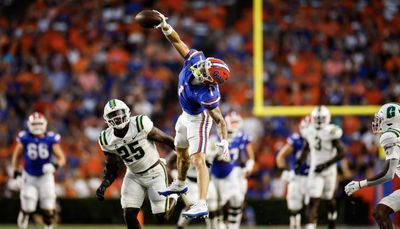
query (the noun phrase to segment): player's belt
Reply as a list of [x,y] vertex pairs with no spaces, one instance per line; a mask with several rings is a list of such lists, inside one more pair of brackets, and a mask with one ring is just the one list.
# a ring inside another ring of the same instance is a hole
[[147,172],[151,169],[158,165],[159,163],[160,165],[160,160],[157,160],[155,163],[145,170],[140,172],[134,173],[140,175],[141,175]]

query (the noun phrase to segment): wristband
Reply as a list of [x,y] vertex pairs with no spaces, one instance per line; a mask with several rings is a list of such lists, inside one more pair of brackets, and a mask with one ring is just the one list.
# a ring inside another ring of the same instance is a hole
[[162,29],[163,34],[166,36],[167,36],[171,35],[174,30],[170,24],[167,30]]
[[363,187],[367,186],[367,180],[365,179],[359,182],[360,188],[364,188]]
[[58,163],[52,163],[56,171],[58,169],[59,167]]

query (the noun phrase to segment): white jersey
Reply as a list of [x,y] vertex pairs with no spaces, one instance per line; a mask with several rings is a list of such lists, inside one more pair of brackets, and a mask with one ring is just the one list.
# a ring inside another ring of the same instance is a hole
[[115,136],[113,128],[110,127],[102,131],[99,137],[99,144],[104,152],[115,154],[121,158],[129,170],[133,173],[138,173],[146,170],[147,169],[159,160],[159,155],[154,142],[147,139],[147,135],[153,129],[153,123],[146,115],[140,115],[130,117],[129,128],[125,136],[121,138]]
[[[400,160],[400,130],[398,129],[390,128],[380,136],[380,143],[385,152],[386,158],[386,160],[395,159]],[[400,176],[400,162],[397,166],[396,170],[396,174],[399,178]]]
[[317,130],[313,125],[309,125],[309,126],[301,130],[301,135],[305,138],[309,145],[310,153],[310,171],[314,171],[314,168],[318,165],[326,162],[334,157],[337,153],[337,149],[333,144],[333,140],[340,139],[343,133],[342,129],[338,126],[333,124],[329,124],[324,126]]

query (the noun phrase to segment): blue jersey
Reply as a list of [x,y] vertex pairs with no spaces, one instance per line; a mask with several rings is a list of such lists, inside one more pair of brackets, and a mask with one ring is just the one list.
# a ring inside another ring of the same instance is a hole
[[191,84],[191,81],[194,77],[192,72],[190,68],[200,61],[206,59],[203,53],[193,49],[191,49],[185,58],[184,65],[179,75],[178,93],[180,105],[185,112],[192,115],[196,115],[204,111],[204,109],[212,109],[218,106],[220,99],[220,95],[219,88],[217,84]]
[[47,163],[51,163],[53,154],[52,148],[53,144],[58,144],[60,141],[60,135],[52,132],[46,132],[43,137],[38,137],[29,133],[28,131],[22,131],[18,134],[17,141],[23,145],[23,154],[25,165],[25,171],[29,174],[35,176],[39,176],[43,175],[42,166]]
[[251,142],[250,138],[247,134],[242,131],[240,131],[234,137],[230,139],[229,145],[229,149],[231,158],[231,162],[215,161],[212,166],[211,171],[211,172],[215,177],[220,178],[224,178],[229,175],[232,170],[233,170],[234,166],[238,166],[243,167],[245,166],[245,162],[247,159],[247,154],[246,149],[247,145]]
[[[300,154],[304,146],[305,142],[305,141],[298,133],[294,133],[287,138],[287,143],[291,145],[293,149],[292,154],[289,158],[288,158],[291,169],[295,169],[294,168],[296,161],[300,156]],[[307,163],[303,163],[300,167],[299,171],[299,175],[306,175],[308,174],[309,166]]]

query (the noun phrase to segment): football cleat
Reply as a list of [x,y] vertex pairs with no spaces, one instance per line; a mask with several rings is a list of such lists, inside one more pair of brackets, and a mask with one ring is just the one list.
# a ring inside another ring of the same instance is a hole
[[187,211],[182,212],[182,216],[190,218],[204,218],[208,217],[209,212],[208,211],[207,205],[204,203],[199,202],[191,206],[190,207]]
[[170,185],[171,186],[165,187],[167,188],[161,191],[158,191],[159,194],[164,196],[168,196],[174,194],[179,194],[186,193],[188,191],[188,187],[185,182],[183,185],[179,184],[178,180],[174,180]]
[[17,222],[18,226],[20,229],[24,229],[28,228],[29,219],[29,215],[28,214],[24,214],[21,210],[18,215]]

